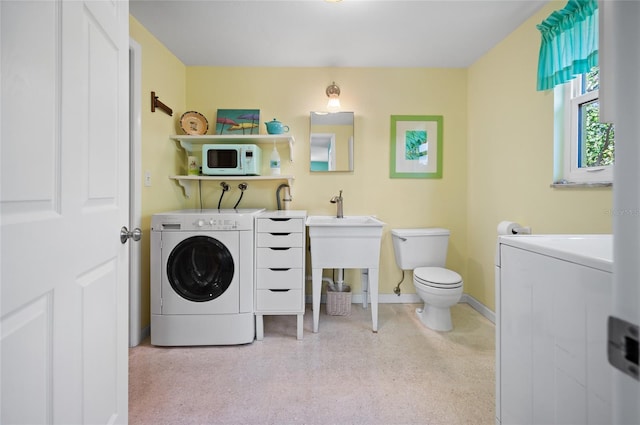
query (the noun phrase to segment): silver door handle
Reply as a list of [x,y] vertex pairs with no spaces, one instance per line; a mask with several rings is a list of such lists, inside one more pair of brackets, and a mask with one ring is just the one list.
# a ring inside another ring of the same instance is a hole
[[127,227],[123,226],[121,229],[120,234],[120,240],[122,244],[126,243],[128,239],[132,238],[135,242],[140,240],[142,236],[142,232],[140,228],[136,228],[131,231],[129,231]]

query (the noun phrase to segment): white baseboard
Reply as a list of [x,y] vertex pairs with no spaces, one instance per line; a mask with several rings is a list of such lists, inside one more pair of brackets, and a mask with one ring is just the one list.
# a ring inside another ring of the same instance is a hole
[[495,313],[476,299],[468,294],[463,294],[460,302],[463,302],[469,304],[473,308],[479,313],[490,321],[495,324]]
[[[414,303],[420,303],[422,302],[417,294],[413,294],[403,294],[399,295],[391,294],[379,294],[379,303],[383,304],[391,304],[398,303],[402,304],[407,303],[407,304]],[[354,294],[352,297],[352,303],[361,304],[363,300],[363,294]]]
[[[390,304],[394,303],[409,304],[415,303],[418,304],[422,302],[418,295],[409,293],[411,294],[402,294],[398,296],[394,294],[379,294],[379,304]],[[468,294],[463,294],[460,301],[468,304],[479,313],[490,321],[495,324],[495,313],[476,299]],[[362,304],[363,296],[361,293],[352,295],[352,304]],[[312,299],[311,295],[306,295],[306,303],[312,303]],[[326,303],[326,295],[321,295],[321,303]]]

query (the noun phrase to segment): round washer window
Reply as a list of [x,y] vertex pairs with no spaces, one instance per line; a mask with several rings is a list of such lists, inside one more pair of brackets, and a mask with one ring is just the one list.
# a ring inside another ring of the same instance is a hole
[[204,302],[212,300],[223,294],[230,285],[234,275],[234,263],[231,253],[224,244],[214,238],[206,236],[194,236],[182,241],[174,248],[169,256],[167,264],[167,273],[170,285],[179,295],[188,300],[198,302]]

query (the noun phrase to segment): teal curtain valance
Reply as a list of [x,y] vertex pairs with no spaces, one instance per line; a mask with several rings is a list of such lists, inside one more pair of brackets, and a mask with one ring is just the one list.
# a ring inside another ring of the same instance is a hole
[[556,11],[536,27],[541,33],[541,43],[538,67],[537,90],[547,90],[566,82],[598,65],[598,5],[597,0],[570,0],[564,9]]

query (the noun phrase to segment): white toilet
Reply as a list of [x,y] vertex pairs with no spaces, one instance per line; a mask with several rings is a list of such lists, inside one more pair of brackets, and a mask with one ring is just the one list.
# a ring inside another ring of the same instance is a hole
[[413,229],[395,229],[391,231],[396,262],[399,267],[404,270],[413,270],[413,282],[417,293],[424,302],[424,307],[415,310],[424,325],[431,329],[438,331],[449,331],[453,329],[451,318],[450,307],[460,300],[463,290],[463,284],[461,276],[457,273],[445,268],[448,243],[450,233],[448,229],[438,228],[417,228]]

